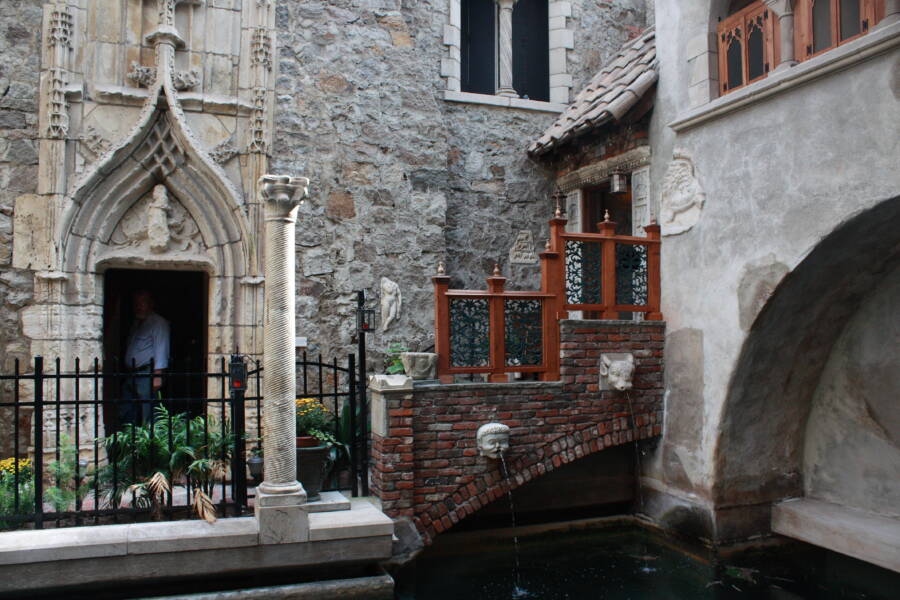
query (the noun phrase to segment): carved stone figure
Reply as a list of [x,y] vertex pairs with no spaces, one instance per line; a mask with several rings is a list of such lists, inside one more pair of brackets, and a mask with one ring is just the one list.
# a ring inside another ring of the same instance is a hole
[[168,247],[169,239],[168,215],[169,211],[168,193],[164,185],[156,185],[152,192],[153,199],[148,206],[147,213],[147,231],[150,248],[153,253],[164,253]]
[[381,282],[381,313],[382,331],[387,331],[390,326],[401,317],[402,299],[399,285],[386,277],[382,277]]
[[608,390],[625,391],[631,389],[635,366],[634,357],[632,353],[611,353],[607,354],[602,354],[599,367],[600,381],[600,390]]
[[436,379],[437,354],[433,353],[411,352],[403,352],[400,356],[406,374],[414,380]]
[[514,244],[510,250],[509,255],[509,261],[513,264],[534,264],[538,262],[538,257],[534,250],[534,240],[531,230],[520,230]]
[[705,195],[695,175],[694,167],[691,161],[687,156],[676,153],[669,166],[663,181],[660,202],[660,222],[662,235],[676,235],[687,231],[698,222],[705,200]]
[[476,440],[480,455],[493,459],[499,459],[509,449],[509,443],[510,429],[507,425],[500,423],[495,422],[482,425],[477,431],[476,436]]

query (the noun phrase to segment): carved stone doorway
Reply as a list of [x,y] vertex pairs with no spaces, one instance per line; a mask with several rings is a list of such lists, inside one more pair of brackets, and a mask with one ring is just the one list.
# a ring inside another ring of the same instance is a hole
[[[205,272],[137,269],[109,269],[104,273],[103,356],[106,372],[120,372],[123,365],[130,327],[134,321],[132,300],[135,290],[148,290],[154,297],[155,312],[170,322],[170,362],[162,391],[168,409],[173,412],[191,412],[194,416],[203,412],[203,400],[207,397],[206,379],[202,374],[207,368],[208,304],[208,276]],[[119,385],[108,385],[103,388],[106,403],[116,402],[121,391]],[[106,410],[104,416],[106,431],[116,430],[116,411]]]

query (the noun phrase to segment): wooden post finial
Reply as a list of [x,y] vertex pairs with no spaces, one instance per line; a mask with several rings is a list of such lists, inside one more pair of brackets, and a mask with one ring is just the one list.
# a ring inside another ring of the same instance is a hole
[[555,205],[554,218],[562,218],[562,206],[561,206],[564,195],[562,192],[561,188],[557,187],[552,197],[554,199]]
[[610,222],[610,215],[608,209],[604,211],[604,222]]
[[499,277],[501,276],[501,272],[500,267],[498,262],[495,262],[492,275],[495,277]]
[[445,267],[444,263],[441,259],[438,264],[437,270],[437,274],[440,275],[445,275]]
[[548,253],[551,249],[551,240],[548,238],[545,243],[545,251],[548,251]]

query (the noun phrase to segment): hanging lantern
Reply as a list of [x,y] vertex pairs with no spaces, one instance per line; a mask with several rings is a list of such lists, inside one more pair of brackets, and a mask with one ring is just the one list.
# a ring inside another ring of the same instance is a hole
[[625,173],[616,171],[611,174],[610,183],[610,189],[611,193],[625,193],[627,190],[627,177]]
[[357,332],[365,332],[372,331],[374,328],[376,310],[366,307],[366,298],[364,289],[357,292],[357,308],[356,312],[357,322]]

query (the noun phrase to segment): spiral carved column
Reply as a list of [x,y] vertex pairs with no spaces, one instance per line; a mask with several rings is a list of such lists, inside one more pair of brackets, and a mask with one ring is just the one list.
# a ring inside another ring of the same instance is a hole
[[265,282],[263,413],[264,482],[258,488],[256,508],[261,543],[288,543],[308,540],[308,516],[302,506],[306,501],[306,494],[296,477],[295,422],[295,395],[296,381],[294,351],[295,321],[295,252],[294,248],[297,207],[307,193],[308,179],[285,176],[265,175],[259,179],[258,186],[265,209]]
[[513,86],[512,29],[512,17],[513,7],[518,0],[496,0],[499,7],[499,86],[496,94],[511,97],[519,97]]

